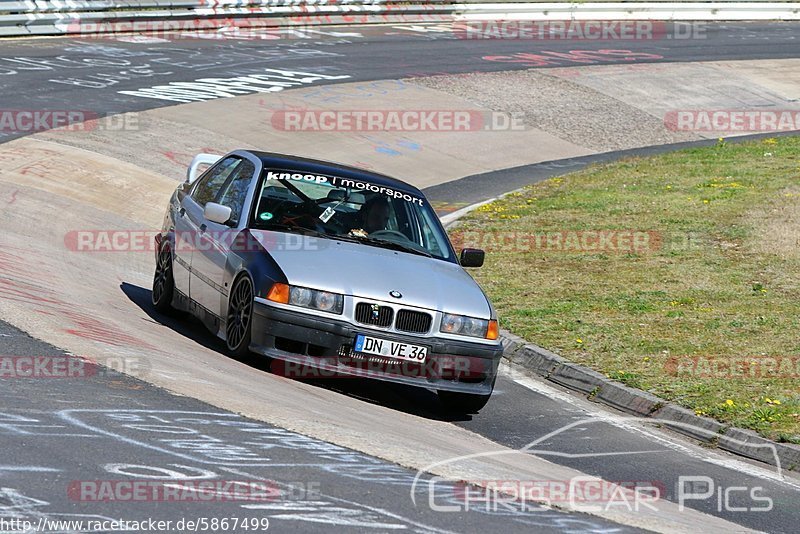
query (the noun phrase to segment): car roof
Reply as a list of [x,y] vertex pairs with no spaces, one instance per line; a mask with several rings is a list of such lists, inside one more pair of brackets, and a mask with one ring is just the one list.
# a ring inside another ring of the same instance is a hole
[[264,168],[295,170],[306,173],[325,174],[354,179],[388,187],[420,196],[424,196],[420,190],[412,185],[398,179],[378,173],[342,164],[290,155],[275,153],[247,150],[252,154],[261,160]]

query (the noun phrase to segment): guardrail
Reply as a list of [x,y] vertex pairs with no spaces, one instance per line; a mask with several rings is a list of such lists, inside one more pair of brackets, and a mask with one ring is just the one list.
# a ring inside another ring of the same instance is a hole
[[471,3],[471,0],[457,8],[460,19],[478,20],[490,17],[495,19],[510,20],[653,20],[676,21],[723,21],[746,20],[800,20],[800,3],[794,2],[753,1],[747,2],[732,0],[694,2],[690,1],[609,2],[549,3],[539,2]]
[[429,22],[470,20],[800,20],[800,3],[790,2],[721,0],[700,2],[659,0],[647,2],[532,2],[528,0],[510,0],[500,3],[492,3],[481,0],[464,0],[457,2],[442,0],[123,0],[116,1],[98,0],[15,1],[0,0],[0,36],[57,35],[149,31],[157,26],[159,31],[177,30],[211,30],[230,26],[247,27],[280,27],[284,26]]
[[361,24],[394,22],[451,20],[454,10],[453,3],[427,0],[400,3],[383,0],[137,0],[107,1],[103,0],[19,1],[0,0],[0,36],[51,35],[126,32],[154,29],[167,31],[171,22],[177,30],[187,29],[208,30],[234,25],[278,27],[292,25]]

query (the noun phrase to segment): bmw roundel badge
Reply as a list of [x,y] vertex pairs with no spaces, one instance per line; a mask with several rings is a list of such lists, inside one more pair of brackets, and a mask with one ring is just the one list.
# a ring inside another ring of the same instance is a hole
[[398,299],[402,297],[402,294],[398,291],[394,290],[389,292],[389,295],[394,298],[398,298]]

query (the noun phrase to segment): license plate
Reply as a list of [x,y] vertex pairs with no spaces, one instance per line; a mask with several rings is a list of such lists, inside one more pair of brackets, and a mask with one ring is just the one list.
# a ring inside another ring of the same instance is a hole
[[387,340],[359,334],[356,337],[354,351],[362,353],[376,355],[419,363],[424,362],[427,356],[428,347]]

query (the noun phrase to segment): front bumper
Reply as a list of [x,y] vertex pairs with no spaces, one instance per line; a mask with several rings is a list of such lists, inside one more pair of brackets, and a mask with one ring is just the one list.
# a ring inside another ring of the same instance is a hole
[[[285,362],[278,371],[288,377],[301,378],[341,377],[345,376],[370,378],[441,390],[487,395],[492,391],[503,351],[502,344],[481,344],[435,337],[405,336],[364,326],[355,326],[345,321],[321,317],[270,306],[255,301],[250,350]],[[428,346],[428,355],[425,363],[415,363],[378,356],[366,355],[352,351],[358,333],[395,341]]]

